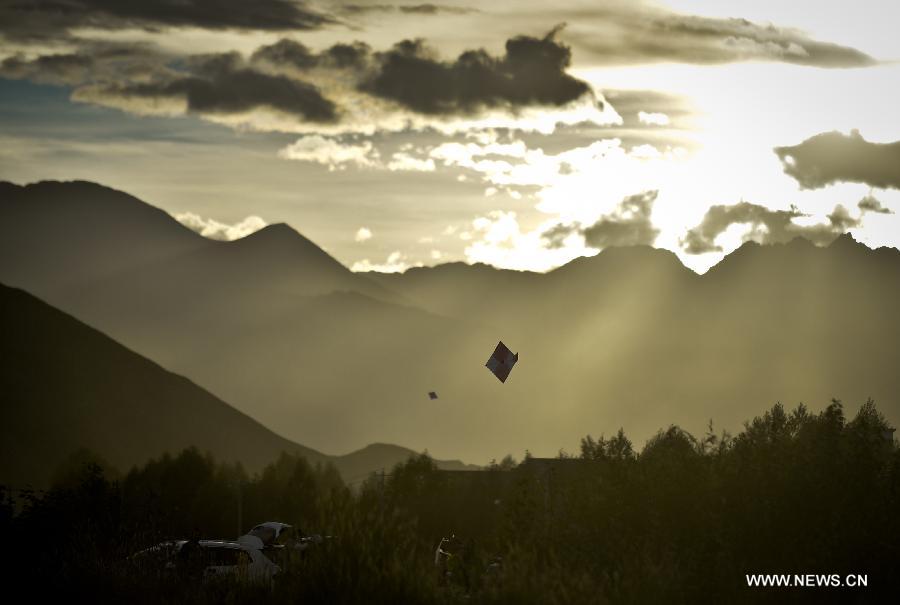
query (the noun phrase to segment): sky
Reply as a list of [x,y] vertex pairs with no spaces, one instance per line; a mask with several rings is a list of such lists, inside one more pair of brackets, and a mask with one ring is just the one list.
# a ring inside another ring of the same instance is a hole
[[543,272],[611,246],[644,244],[672,250],[687,267],[702,273],[743,242],[778,243],[801,235],[823,246],[845,231],[872,247],[900,245],[900,41],[893,30],[900,8],[895,2],[668,0],[439,2],[242,0],[123,3],[108,0],[0,1],[0,178],[22,184],[46,179],[95,181],[134,194],[210,238],[236,239],[272,223],[287,222],[353,270],[400,271],[412,266],[461,261]]

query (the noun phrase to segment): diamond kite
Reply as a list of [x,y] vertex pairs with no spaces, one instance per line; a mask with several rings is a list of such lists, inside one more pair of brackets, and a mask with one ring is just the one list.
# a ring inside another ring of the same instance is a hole
[[428,395],[431,400],[435,400],[438,399],[436,392],[429,392]]
[[518,353],[513,354],[501,340],[485,365],[500,381],[504,383],[518,360]]

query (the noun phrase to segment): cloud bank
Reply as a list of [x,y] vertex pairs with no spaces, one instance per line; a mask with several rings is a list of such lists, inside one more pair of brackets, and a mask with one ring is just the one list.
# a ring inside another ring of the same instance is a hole
[[893,214],[893,211],[883,205],[881,201],[871,195],[867,195],[857,203],[858,208],[863,212],[870,212],[880,214]]
[[242,129],[323,134],[366,133],[433,128],[443,132],[458,132],[474,128],[502,127],[551,133],[558,124],[592,123],[600,125],[616,122],[618,115],[604,107],[589,84],[569,74],[572,50],[556,40],[557,29],[542,37],[522,35],[508,39],[503,55],[495,56],[482,49],[466,51],[453,60],[444,60],[422,40],[404,40],[383,51],[375,51],[363,42],[337,43],[316,52],[296,40],[286,39],[259,47],[247,56],[236,52],[174,56],[148,45],[82,43],[73,52],[27,56],[20,53],[6,58],[0,65],[2,77],[47,81],[73,87],[72,100],[115,108],[142,115],[172,115],[193,114]]
[[849,230],[861,224],[861,218],[852,217],[843,205],[838,204],[827,217],[828,223],[808,225],[799,224],[793,221],[807,216],[794,207],[788,210],[773,210],[757,204],[744,201],[733,205],[714,205],[706,212],[700,224],[688,231],[686,235],[681,241],[682,246],[688,254],[701,254],[711,252],[722,252],[724,248],[716,243],[717,238],[733,225],[746,225],[749,229],[743,236],[743,241],[754,241],[761,244],[787,243],[797,237],[803,237],[818,245],[826,245]]
[[388,256],[384,263],[371,262],[367,257],[354,263],[351,267],[351,271],[356,272],[400,273],[413,266],[422,266],[421,262],[411,265],[408,261],[407,257],[399,251],[393,251]]
[[830,68],[864,67],[876,64],[875,59],[856,49],[813,39],[803,32],[770,24],[760,24],[738,18],[717,18],[680,14],[658,5],[632,0],[612,0],[598,5],[566,11],[567,19],[574,24],[569,37],[578,48],[589,52],[593,61],[600,64],[619,65],[654,63],[716,64],[746,61],[771,61]]
[[243,238],[267,226],[266,222],[258,216],[249,216],[234,224],[223,223],[210,218],[204,218],[194,213],[185,212],[173,215],[175,219],[183,225],[205,237],[210,239],[224,241],[231,241]]
[[361,83],[361,89],[372,94],[398,103],[415,112],[432,115],[459,114],[470,115],[486,108],[505,107],[513,109],[528,106],[563,106],[593,92],[589,84],[565,73],[571,62],[571,49],[554,39],[559,29],[555,28],[544,37],[518,36],[507,40],[503,57],[496,57],[483,50],[466,51],[453,62],[439,60],[422,40],[404,40],[389,50],[375,55],[376,70]]
[[0,0],[0,32],[10,39],[48,39],[65,34],[77,28],[86,27],[111,30],[133,28],[150,30],[191,27],[213,30],[233,29],[282,31],[295,30],[313,30],[338,22],[334,18],[309,6],[307,2],[300,0],[192,0],[165,1],[161,0],[124,1],[114,0]]
[[318,163],[329,167],[330,170],[343,169],[348,165],[354,165],[360,167],[369,167],[376,166],[378,155],[371,141],[363,141],[359,143],[344,143],[337,139],[314,135],[310,135],[299,139],[295,142],[279,151],[280,158]]
[[303,121],[325,123],[337,121],[337,109],[335,103],[325,97],[316,86],[298,79],[258,71],[249,67],[238,53],[192,57],[188,62],[188,72],[169,71],[165,76],[148,81],[88,85],[75,91],[73,98],[80,101],[93,101],[125,108],[144,102],[151,106],[183,106],[186,113],[209,114],[237,114],[263,108],[282,113]]
[[652,209],[659,191],[647,191],[629,196],[622,200],[612,213],[601,216],[595,223],[586,226],[558,224],[545,231],[542,235],[549,248],[558,248],[563,246],[568,238],[573,234],[581,235],[586,245],[592,248],[601,249],[614,246],[653,245],[660,231],[651,221]]
[[796,179],[803,189],[816,189],[838,182],[850,182],[863,183],[873,187],[900,189],[900,141],[883,144],[866,141],[856,129],[847,135],[834,131],[816,135],[795,146],[776,147],[774,151],[782,162],[785,173]]

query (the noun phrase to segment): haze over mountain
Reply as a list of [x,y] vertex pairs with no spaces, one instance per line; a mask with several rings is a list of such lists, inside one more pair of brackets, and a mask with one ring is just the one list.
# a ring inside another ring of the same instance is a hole
[[[214,454],[220,460],[241,462],[251,473],[274,461],[282,451],[305,456],[312,464],[332,462],[348,482],[404,460],[414,453],[404,447],[375,444],[343,456],[329,456],[281,437],[184,378],[171,373],[23,291],[0,285],[0,356],[4,361],[0,374],[3,404],[0,408],[0,484],[45,486],[58,466],[79,449],[88,448],[122,471],[165,452],[175,453],[191,445]],[[438,463],[447,468],[464,468],[460,462],[450,461]]]
[[[894,249],[871,250],[845,235],[824,249],[800,239],[784,245],[745,244],[702,277],[684,267],[671,252],[646,247],[610,248],[542,275],[455,264],[410,270],[401,275],[353,274],[288,226],[271,227],[229,244],[203,239],[160,212],[127,195],[87,183],[44,183],[25,187],[3,185],[0,218],[0,281],[27,289],[168,368],[185,375],[287,437],[328,452],[345,451],[373,442],[396,442],[437,455],[481,462],[527,448],[539,456],[574,447],[583,434],[611,433],[622,426],[638,443],[669,421],[699,433],[712,418],[717,428],[734,428],[763,405],[804,402],[816,410],[835,396],[853,404],[872,396],[894,424],[900,419],[899,379],[891,364],[900,352],[900,329],[894,310],[900,287],[900,252]],[[498,383],[482,365],[500,338],[521,358],[506,384]],[[428,401],[427,391],[438,391],[439,400]]]
[[[233,243],[207,239],[182,225],[165,212],[124,193],[90,183],[76,182],[41,182],[24,188],[7,182],[0,184],[4,221],[0,254],[6,260],[4,276],[11,283],[28,282],[39,292],[54,292],[77,298],[79,290],[116,287],[124,298],[152,283],[183,294],[182,306],[190,299],[199,304],[207,304],[206,296],[252,297],[269,288],[282,288],[285,296],[324,294],[337,290],[355,290],[375,297],[387,295],[364,276],[353,273],[303,236],[284,224],[273,224]],[[36,239],[34,231],[16,229],[16,225],[40,226],[41,239]],[[151,289],[138,297],[154,294]]]

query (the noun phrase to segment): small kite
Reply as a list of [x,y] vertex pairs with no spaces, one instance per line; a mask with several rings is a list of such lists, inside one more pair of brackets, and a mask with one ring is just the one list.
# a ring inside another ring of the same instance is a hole
[[434,391],[428,393],[429,399],[434,400],[438,399],[438,395]]
[[518,360],[518,353],[514,354],[510,351],[502,341],[500,341],[485,365],[503,384]]

